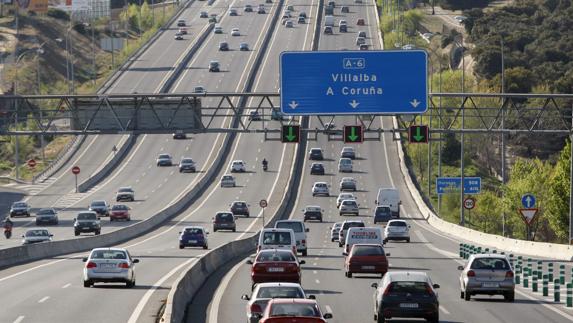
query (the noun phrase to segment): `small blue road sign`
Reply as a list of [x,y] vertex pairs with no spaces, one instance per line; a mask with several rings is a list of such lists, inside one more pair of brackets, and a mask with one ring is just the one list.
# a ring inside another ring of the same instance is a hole
[[536,201],[536,199],[534,195],[530,193],[529,193],[522,195],[521,201],[524,208],[529,209],[535,207]]
[[[436,180],[436,188],[437,194],[441,194],[459,192],[461,185],[461,181],[460,177],[438,177]],[[479,194],[481,191],[481,177],[464,177],[464,194]]]

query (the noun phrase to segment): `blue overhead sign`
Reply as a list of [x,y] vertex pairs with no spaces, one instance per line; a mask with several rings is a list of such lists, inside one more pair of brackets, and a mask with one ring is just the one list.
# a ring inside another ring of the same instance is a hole
[[523,195],[521,200],[524,208],[529,209],[534,207],[536,203],[536,199],[534,195],[529,193]]
[[[459,192],[461,185],[461,181],[460,177],[438,177],[436,180],[436,186],[437,194],[441,194]],[[481,191],[481,177],[464,177],[464,194],[479,194]]]
[[427,52],[419,50],[407,50],[405,51],[337,51],[315,52],[283,52],[280,57],[280,80],[281,110],[285,115],[327,115],[350,114],[420,114],[426,112],[428,91],[427,80]]

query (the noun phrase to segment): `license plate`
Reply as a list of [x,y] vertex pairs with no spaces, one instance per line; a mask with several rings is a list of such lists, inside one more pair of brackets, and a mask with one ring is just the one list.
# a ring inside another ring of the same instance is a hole
[[197,240],[189,240],[189,243],[193,244],[197,243]]
[[415,303],[400,303],[400,308],[418,308],[419,306],[419,304]]
[[87,227],[84,227],[81,229],[85,230],[89,230],[91,228]]
[[280,267],[270,267],[269,269],[268,267],[268,272],[284,272],[284,268]]
[[362,266],[361,268],[364,270],[374,270],[375,268],[375,266]]
[[489,288],[495,288],[499,287],[499,284],[497,283],[488,282],[484,282],[483,284],[482,282],[482,287]]

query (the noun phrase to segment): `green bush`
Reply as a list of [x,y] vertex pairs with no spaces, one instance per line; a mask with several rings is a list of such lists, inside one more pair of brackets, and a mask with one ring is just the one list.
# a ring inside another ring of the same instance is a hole
[[57,19],[67,21],[71,20],[70,19],[70,17],[68,13],[59,9],[49,8],[47,14],[47,16]]

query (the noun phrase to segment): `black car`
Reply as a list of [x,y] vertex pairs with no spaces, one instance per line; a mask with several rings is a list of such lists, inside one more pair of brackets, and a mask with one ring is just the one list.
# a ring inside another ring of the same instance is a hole
[[30,215],[30,205],[25,202],[21,201],[19,202],[14,202],[11,207],[10,210],[10,217],[20,216],[24,216],[29,217]]
[[97,215],[102,216],[109,216],[109,206],[107,202],[103,200],[94,200],[89,206],[89,211],[92,211],[97,213]]
[[185,133],[181,131],[176,131],[178,132],[173,133],[173,139],[187,139],[186,133]]
[[255,111],[250,111],[249,116],[249,120],[254,121],[261,121],[262,119],[258,111],[254,110]]
[[227,51],[229,50],[229,46],[227,42],[221,42],[219,45],[219,51]]
[[235,215],[242,215],[246,217],[250,216],[249,206],[246,202],[242,201],[234,201],[231,205],[230,211]]
[[80,212],[74,220],[74,230],[75,236],[78,236],[80,233],[91,232],[95,233],[95,235],[99,235],[101,231],[101,227],[100,222],[96,213],[92,211],[83,211],[85,212]]
[[304,219],[305,223],[308,220],[317,220],[321,222],[322,222],[322,210],[320,206],[307,206],[303,211]]
[[339,28],[339,32],[341,32],[342,34],[342,32],[346,33],[347,31],[347,25],[343,24],[345,25],[340,25]]
[[218,230],[230,230],[234,232],[236,232],[236,224],[234,215],[230,212],[218,212],[213,219],[213,231],[215,232]]
[[325,159],[323,157],[322,149],[318,148],[311,148],[309,154],[309,159],[312,160],[321,160]]
[[209,64],[209,72],[219,72],[220,70],[220,66],[218,61],[211,61]]
[[310,174],[313,175],[324,175],[325,173],[324,167],[323,164],[319,163],[314,163],[311,165],[311,169]]
[[390,207],[386,205],[381,205],[383,206],[377,206],[375,210],[374,217],[374,224],[378,223],[379,222],[387,222],[392,219],[393,219],[392,214]]

